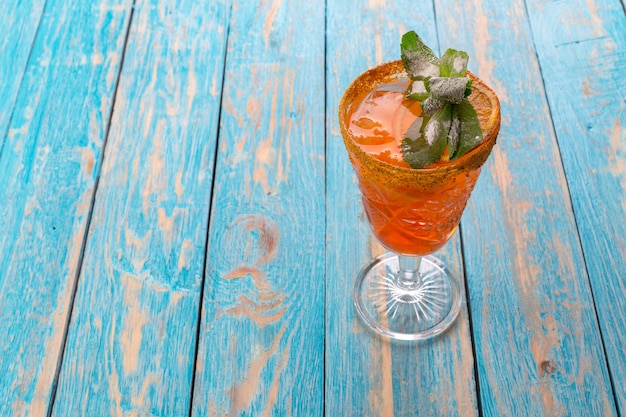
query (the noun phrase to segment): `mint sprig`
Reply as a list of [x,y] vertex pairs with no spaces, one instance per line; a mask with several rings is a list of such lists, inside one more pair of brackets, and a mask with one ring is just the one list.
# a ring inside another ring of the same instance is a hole
[[439,60],[432,51],[413,30],[404,34],[402,38],[401,51],[401,58],[406,71],[409,76],[412,80],[421,80],[439,73]]
[[416,119],[406,132],[401,145],[403,157],[410,166],[417,169],[422,168],[440,159],[447,147],[450,160],[455,160],[476,146],[483,138],[477,114],[467,97],[471,94],[471,80],[465,76],[467,71],[468,56],[466,52],[448,49],[439,60],[415,32],[411,31],[403,34],[401,46],[401,56],[404,68],[412,82],[405,93],[407,97],[421,102],[423,117]]

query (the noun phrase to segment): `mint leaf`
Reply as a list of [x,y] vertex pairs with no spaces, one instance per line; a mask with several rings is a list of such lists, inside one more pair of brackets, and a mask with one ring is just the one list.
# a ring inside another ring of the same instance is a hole
[[458,113],[458,118],[460,121],[460,139],[458,149],[453,157],[451,155],[451,160],[457,159],[472,149],[483,140],[483,136],[478,117],[476,112],[472,105],[468,99],[464,99],[461,103],[455,106]]
[[422,111],[425,116],[432,116],[435,112],[444,107],[445,103],[432,97],[429,97],[421,103]]
[[469,58],[468,54],[462,51],[458,51],[453,49],[448,49],[441,58],[440,63],[440,75],[443,77],[453,77],[453,78],[465,76],[467,69],[467,65]]
[[453,159],[458,149],[460,140],[460,135],[461,123],[458,114],[458,106],[454,105],[456,106],[452,106],[451,117],[451,126],[449,131],[447,140],[448,144],[448,154],[450,159]]
[[413,31],[403,34],[401,45],[401,58],[405,69],[410,78],[414,80],[421,80],[427,77],[439,75],[439,60],[428,46],[426,46],[420,37]]
[[451,106],[446,105],[435,113],[426,123],[422,129],[423,120],[419,118],[410,126],[402,142],[402,151],[404,159],[411,167],[417,169],[422,168],[440,159],[446,148],[448,135],[451,123]]
[[432,97],[440,101],[456,104],[460,103],[464,99],[465,95],[466,87],[470,79],[463,77],[459,78],[437,77],[431,77],[428,84]]
[[432,145],[442,137],[447,138],[451,123],[451,106],[446,105],[435,113],[426,124],[423,130],[423,134],[429,145]]
[[409,87],[406,92],[406,97],[415,100],[422,101],[426,99],[430,94],[426,87],[424,81],[420,80],[412,81]]
[[408,128],[404,139],[408,139],[412,141],[416,141],[422,134],[422,125],[424,120],[422,117],[418,117]]
[[471,87],[473,82],[474,81],[470,79],[466,87],[465,93],[465,97],[469,97],[470,96],[472,92],[472,88]]

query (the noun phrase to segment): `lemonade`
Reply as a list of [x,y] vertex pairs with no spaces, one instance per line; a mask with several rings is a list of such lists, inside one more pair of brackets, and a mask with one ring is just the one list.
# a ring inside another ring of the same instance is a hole
[[473,76],[472,93],[468,98],[477,111],[484,138],[479,145],[455,161],[447,161],[448,156],[446,151],[440,160],[420,169],[411,168],[402,156],[401,142],[406,131],[413,122],[422,116],[421,102],[404,97],[409,82],[400,61],[394,61],[367,71],[348,88],[340,105],[340,123],[345,143],[358,178],[365,209],[375,235],[386,248],[399,254],[410,255],[426,255],[434,252],[448,241],[458,225],[467,201],[480,173],[480,168],[487,158],[495,142],[499,127],[499,107],[496,94]]
[[432,254],[449,240],[458,226],[461,216],[485,162],[495,144],[500,124],[500,105],[494,92],[467,71],[468,54],[451,48],[438,58],[414,31],[402,35],[401,60],[385,63],[363,73],[347,88],[339,104],[339,120],[342,137],[358,179],[365,210],[375,236],[390,252],[380,255],[362,268],[355,280],[353,297],[356,310],[366,325],[381,335],[403,340],[422,340],[440,334],[451,325],[460,311],[462,294],[460,282],[441,260]]

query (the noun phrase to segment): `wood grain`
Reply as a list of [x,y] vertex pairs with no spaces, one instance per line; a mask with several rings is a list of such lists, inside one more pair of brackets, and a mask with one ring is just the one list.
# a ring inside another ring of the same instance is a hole
[[622,415],[626,414],[626,369],[626,298],[615,294],[626,294],[626,144],[626,20],[621,4],[615,0],[583,0],[571,1],[566,5],[555,2],[547,4],[533,0],[527,3],[533,33],[536,39],[541,37],[541,41],[535,43],[553,119],[584,252],[609,365],[619,409]]
[[87,415],[92,416],[152,415],[177,416],[187,415],[189,408],[206,237],[229,4],[215,1],[162,1],[157,4],[147,0],[136,3],[96,200],[61,371],[53,416]]
[[441,44],[466,50],[474,59],[469,66],[500,95],[502,107],[502,127],[497,145],[468,206],[462,227],[471,308],[482,406],[484,415],[566,416],[615,415],[615,407],[586,270],[558,148],[535,54],[527,15],[523,1],[504,2],[488,0],[477,0],[467,3],[437,0],[438,13]]
[[[373,238],[363,212],[356,180],[341,138],[337,116],[337,107],[343,91],[356,76],[380,62],[399,59],[401,35],[409,30],[415,30],[437,51],[437,39],[434,11],[430,2],[423,4],[417,13],[406,13],[416,8],[413,1],[384,2],[380,1],[346,2],[328,1],[327,58],[327,159],[327,241],[326,288],[327,300],[326,325],[326,415],[359,416],[411,416],[420,415],[473,416],[478,414],[473,368],[473,358],[467,313],[465,305],[452,328],[441,337],[423,343],[397,343],[377,336],[363,325],[356,315],[352,302],[352,289],[358,270],[382,250]],[[458,277],[463,277],[463,264],[458,235],[439,254]]]
[[[426,416],[617,416],[626,414],[626,238],[626,78],[626,22],[623,0],[486,0],[425,2],[370,0],[311,2],[303,0],[21,0],[0,3],[0,416]],[[363,212],[357,184],[341,140],[336,111],[342,92],[357,75],[378,63],[398,58],[401,34],[414,28],[440,53],[450,46],[470,52],[470,67],[501,95],[503,124],[498,144],[482,173],[462,222],[462,230],[440,254],[458,276],[467,276],[469,298],[452,330],[426,343],[396,343],[374,336],[357,318],[351,301],[353,281],[362,265],[384,250],[374,241]]]
[[[131,1],[103,1],[97,7],[67,0],[48,2],[34,42],[29,62],[23,77],[0,160],[0,270],[0,390],[0,414],[16,416],[45,416],[48,410],[75,282],[107,125],[128,21]],[[25,33],[34,18],[28,12],[22,14],[25,26],[17,30],[27,44],[29,34]],[[15,71],[19,72],[24,53],[19,46],[16,52]],[[41,6],[31,3],[34,14]],[[7,81],[19,82],[19,78],[8,77]],[[3,2],[3,11],[9,2]]]
[[319,2],[276,0],[234,2],[230,26],[216,174],[211,216],[209,246],[192,416],[319,416],[323,414],[324,291],[324,4]]
[[[2,24],[0,24],[0,158],[2,153],[2,149],[6,139],[6,135],[11,116],[14,109],[14,105],[30,54],[44,8],[45,0],[28,0],[30,1],[15,2],[7,1],[0,3],[0,17],[2,17]],[[4,179],[0,177],[0,184],[4,184]]]

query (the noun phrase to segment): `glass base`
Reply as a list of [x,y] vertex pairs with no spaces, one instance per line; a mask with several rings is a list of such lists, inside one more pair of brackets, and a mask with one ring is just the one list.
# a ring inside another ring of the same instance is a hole
[[356,308],[360,316],[369,327],[378,333],[398,340],[423,340],[440,334],[453,323],[459,312],[462,298],[459,284],[449,272],[442,261],[431,255],[422,257],[419,269],[420,281],[419,285],[407,286],[402,284],[402,280],[395,279],[399,270],[399,257],[392,253],[387,253],[378,257],[362,269],[357,278],[353,295]]

